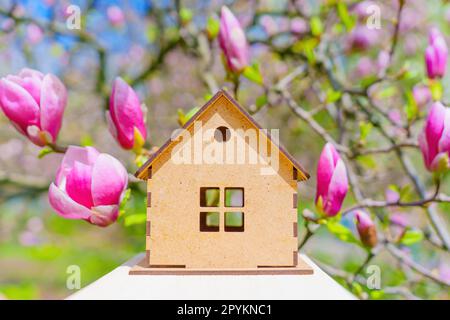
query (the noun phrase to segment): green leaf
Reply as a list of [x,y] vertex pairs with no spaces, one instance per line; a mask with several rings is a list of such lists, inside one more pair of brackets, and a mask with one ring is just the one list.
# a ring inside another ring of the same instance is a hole
[[407,230],[402,237],[400,241],[401,244],[406,245],[408,246],[419,242],[423,240],[424,236],[421,230]]
[[84,134],[82,137],[80,142],[81,146],[93,146],[93,141],[92,137],[88,134]]
[[430,81],[429,89],[430,87],[432,97],[434,101],[440,101],[442,97],[443,93],[443,89],[442,85],[440,81]]
[[342,241],[346,242],[353,243],[360,245],[360,241],[354,236],[351,230],[340,223],[336,221],[332,220],[329,220],[326,225],[329,232],[333,234]]
[[292,51],[295,53],[300,53],[304,54],[307,58],[310,64],[314,64],[316,60],[314,50],[317,46],[319,44],[319,40],[316,38],[306,38],[295,43],[292,47]]
[[410,122],[418,117],[419,113],[419,109],[411,91],[407,91],[405,94],[406,104],[404,108],[408,121]]
[[215,39],[219,32],[220,25],[219,21],[215,18],[213,17],[209,17],[207,22],[206,29],[208,39],[212,40]]
[[354,26],[356,22],[356,21],[355,17],[349,15],[347,4],[340,0],[337,4],[337,11],[339,16],[347,31],[351,30]]
[[357,158],[358,161],[366,167],[370,169],[374,169],[377,167],[377,163],[375,159],[372,155],[368,154],[366,155],[359,155]]
[[54,151],[49,147],[45,147],[41,149],[38,155],[38,158],[41,159],[47,155],[53,153]]
[[326,93],[326,100],[328,103],[332,103],[337,101],[341,98],[342,94],[342,92],[340,91],[336,91],[331,88],[329,88]]
[[136,155],[135,161],[134,161],[137,166],[140,167],[145,164],[145,163],[148,159],[148,157],[142,154],[138,154],[140,155]]
[[144,224],[146,222],[147,218],[146,214],[144,213],[140,213],[142,214],[137,214],[127,215],[124,220],[124,226],[127,227],[134,225],[140,224]]
[[376,93],[377,98],[381,99],[385,99],[389,98],[393,96],[397,93],[398,89],[394,86],[390,86],[383,88],[383,89]]
[[375,300],[383,299],[384,295],[384,291],[382,290],[371,290],[370,293],[370,297]]
[[257,84],[262,85],[263,83],[263,78],[258,64],[253,64],[252,66],[248,66],[244,69],[243,73],[244,77]]
[[268,100],[266,95],[264,94],[262,95],[257,97],[255,103],[257,108],[261,108],[262,107],[266,104]]
[[131,190],[129,187],[125,192],[121,202],[119,206],[119,217],[125,214],[125,208],[130,198],[131,194]]
[[317,37],[321,35],[323,31],[324,28],[322,23],[320,17],[316,16],[313,16],[310,20],[310,26],[312,34]]
[[199,107],[195,107],[191,109],[185,114],[182,109],[178,109],[177,111],[178,115],[178,121],[180,125],[180,126],[184,126],[189,120],[193,116],[197,113],[200,108]]
[[182,24],[184,25],[188,23],[192,20],[193,14],[192,10],[191,10],[187,8],[183,7],[184,8],[181,8],[179,13],[181,21]]
[[360,140],[363,142],[365,142],[373,127],[372,123],[368,122],[361,121],[359,124],[360,134]]

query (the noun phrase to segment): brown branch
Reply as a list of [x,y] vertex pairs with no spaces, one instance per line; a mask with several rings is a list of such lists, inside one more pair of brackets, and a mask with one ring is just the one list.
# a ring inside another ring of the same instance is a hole
[[412,260],[409,256],[389,242],[386,246],[387,250],[396,258],[416,272],[427,278],[428,278],[438,283],[446,286],[450,286],[450,281],[446,279],[443,279],[433,273],[421,265]]
[[282,90],[281,93],[284,99],[289,107],[294,113],[296,115],[308,124],[309,127],[326,141],[331,143],[335,146],[338,151],[348,154],[350,150],[346,147],[338,143],[337,142],[309,113],[309,112],[300,107],[291,96],[287,90]]

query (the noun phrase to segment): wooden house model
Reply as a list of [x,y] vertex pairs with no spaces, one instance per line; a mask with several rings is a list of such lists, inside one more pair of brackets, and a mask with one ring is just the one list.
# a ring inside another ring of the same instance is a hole
[[[147,181],[147,192],[146,254],[144,259],[130,270],[131,274],[312,274],[312,269],[298,257],[297,222],[297,183],[308,179],[309,175],[275,140],[273,136],[261,128],[243,108],[225,91],[219,91],[177,132],[160,148],[150,158],[136,173],[136,177]],[[240,146],[233,153],[232,143]],[[227,159],[226,163],[216,159]]]

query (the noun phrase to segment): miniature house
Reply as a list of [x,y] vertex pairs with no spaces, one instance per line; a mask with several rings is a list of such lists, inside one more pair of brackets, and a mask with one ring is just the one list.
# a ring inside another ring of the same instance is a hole
[[305,171],[275,140],[273,135],[263,130],[237,102],[224,91],[220,91],[160,148],[150,158],[136,173],[136,177],[147,181],[147,192],[146,257],[131,270],[129,274],[241,274],[285,273],[296,274],[309,274],[313,271],[299,258],[297,250],[297,183],[310,178]]

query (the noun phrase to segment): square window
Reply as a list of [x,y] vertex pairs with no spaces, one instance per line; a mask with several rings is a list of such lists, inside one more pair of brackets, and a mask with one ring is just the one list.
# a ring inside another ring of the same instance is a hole
[[203,232],[219,232],[220,216],[219,212],[200,212],[200,231]]
[[203,207],[218,207],[220,202],[220,189],[216,187],[201,187],[200,190],[200,206]]
[[242,188],[225,188],[225,207],[244,207],[244,189]]
[[243,232],[244,230],[244,213],[242,212],[225,212],[225,231],[228,232]]

